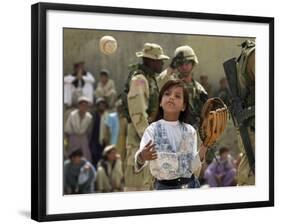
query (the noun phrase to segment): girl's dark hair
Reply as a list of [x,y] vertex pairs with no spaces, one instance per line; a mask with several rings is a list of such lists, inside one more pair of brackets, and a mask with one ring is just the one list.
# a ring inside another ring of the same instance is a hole
[[159,104],[156,116],[155,117],[154,121],[159,121],[157,120],[163,119],[164,114],[163,109],[160,105],[162,98],[165,92],[166,91],[173,87],[181,87],[183,90],[184,103],[186,106],[185,110],[180,113],[179,117],[179,121],[182,122],[187,123],[188,118],[189,114],[188,94],[188,91],[183,81],[179,80],[168,80],[161,89],[159,95]]

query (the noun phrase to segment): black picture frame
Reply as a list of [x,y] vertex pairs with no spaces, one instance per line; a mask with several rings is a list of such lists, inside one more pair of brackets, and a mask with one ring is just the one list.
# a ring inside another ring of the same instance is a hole
[[[96,6],[65,4],[43,3],[32,4],[31,30],[32,42],[31,56],[32,62],[32,109],[31,119],[32,123],[32,140],[31,171],[32,175],[31,190],[31,218],[38,221],[70,220],[79,219],[107,217],[126,216],[152,214],[171,213],[201,211],[244,208],[248,208],[274,206],[274,18],[268,17],[260,17],[233,15],[202,13],[175,11],[169,11],[145,9]],[[269,147],[269,200],[263,201],[206,205],[168,207],[160,208],[144,208],[124,210],[104,211],[58,214],[47,214],[46,209],[46,191],[46,179],[47,173],[46,166],[47,124],[47,110],[46,99],[47,95],[46,80],[46,62],[47,58],[46,53],[47,37],[46,28],[47,24],[46,15],[48,10],[88,13],[103,13],[159,17],[176,18],[184,18],[236,22],[249,22],[269,25],[269,58],[267,59],[269,63]]]

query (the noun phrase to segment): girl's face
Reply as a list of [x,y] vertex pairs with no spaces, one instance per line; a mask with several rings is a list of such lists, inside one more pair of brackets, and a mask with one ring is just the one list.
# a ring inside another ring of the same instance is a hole
[[161,101],[160,105],[163,109],[165,115],[165,113],[174,114],[180,114],[181,111],[184,111],[186,106],[184,102],[184,98],[183,87],[173,86],[172,87],[166,90],[163,95]]

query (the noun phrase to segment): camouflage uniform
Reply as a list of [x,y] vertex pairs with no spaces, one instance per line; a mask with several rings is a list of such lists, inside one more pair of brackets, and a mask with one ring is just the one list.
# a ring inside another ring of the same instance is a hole
[[[151,69],[141,64],[135,65],[129,76],[128,85],[127,105],[129,114],[128,123],[126,146],[127,151],[126,156],[125,181],[125,191],[151,190],[153,186],[153,178],[148,167],[143,170],[142,172],[136,173],[134,169],[134,158],[135,154],[139,148],[141,138],[145,130],[156,114],[159,105],[158,101],[159,91],[155,77],[156,75]],[[154,44],[145,44],[144,48],[142,52],[137,52],[137,57],[145,57],[160,60],[168,59],[168,57],[164,55],[161,46]]]
[[[204,104],[208,97],[208,95],[206,91],[203,86],[192,78],[192,81],[189,83],[185,82],[188,90],[189,96],[189,101],[190,115],[188,121],[188,123],[192,125],[196,128],[197,128],[199,124],[201,111]],[[178,47],[175,51],[175,63],[174,68],[176,68],[187,61],[193,61],[195,66],[196,65],[198,64],[198,60],[196,55],[192,48],[188,46],[180,46],[182,47]],[[166,82],[171,79],[181,79],[185,77],[177,71],[175,73],[175,70],[172,71],[170,67],[164,71],[157,77],[157,82],[160,90]]]
[[190,115],[188,121],[188,123],[192,124],[197,129],[200,121],[200,117],[202,108],[208,97],[207,93],[203,86],[198,82],[194,80],[193,79],[191,83],[186,83],[186,86],[188,90],[189,96]]
[[[240,56],[238,59],[237,69],[238,73],[239,86],[240,94],[243,100],[245,108],[249,108],[255,106],[255,43],[247,40],[242,45],[242,51]],[[238,174],[237,179],[238,185],[255,185],[255,174],[251,171],[242,141],[240,134],[238,134],[238,142],[243,154],[238,169]],[[252,148],[255,152],[255,116],[253,115],[248,119],[246,123],[251,143]]]

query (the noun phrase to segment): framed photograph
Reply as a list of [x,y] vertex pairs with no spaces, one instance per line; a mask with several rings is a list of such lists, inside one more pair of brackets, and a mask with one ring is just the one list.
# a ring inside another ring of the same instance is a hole
[[[32,190],[31,218],[38,221],[47,221],[199,211],[274,206],[274,18],[175,11],[45,3],[32,4]],[[213,129],[214,144],[208,145],[202,136],[203,105],[211,99],[223,100],[223,108],[215,109],[216,117],[209,123],[213,128],[222,118],[223,124],[219,129]],[[165,97],[173,100],[166,104]],[[167,82],[177,86],[168,87]],[[216,138],[217,130],[222,133]],[[155,145],[147,143],[151,139]],[[186,111],[185,117],[181,116]]]

